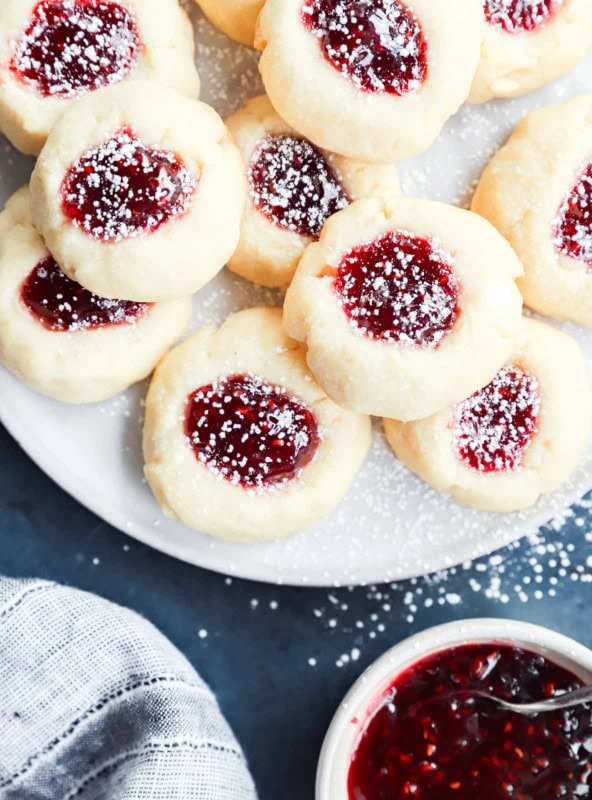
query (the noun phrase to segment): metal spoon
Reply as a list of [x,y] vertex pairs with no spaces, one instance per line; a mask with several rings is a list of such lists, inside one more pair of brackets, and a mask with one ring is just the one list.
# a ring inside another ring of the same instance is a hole
[[527,715],[532,715],[551,711],[571,708],[588,702],[592,702],[592,686],[588,686],[551,698],[536,702],[520,704],[509,702],[486,692],[480,691],[467,691],[463,693],[472,698],[486,699],[495,703],[506,710],[516,713]]

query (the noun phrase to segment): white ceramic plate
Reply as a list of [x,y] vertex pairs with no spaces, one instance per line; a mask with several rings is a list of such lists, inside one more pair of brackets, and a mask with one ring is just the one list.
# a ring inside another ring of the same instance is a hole
[[[0,370],[0,419],[41,468],[76,499],[117,528],[162,551],[202,567],[262,581],[304,585],[355,584],[393,580],[431,572],[479,556],[535,530],[547,520],[560,516],[592,486],[592,448],[588,449],[575,475],[561,490],[525,513],[501,516],[464,509],[433,492],[396,462],[377,426],[372,452],[353,489],[331,516],[306,532],[274,544],[251,546],[227,544],[189,530],[163,516],[142,477],[141,437],[143,385],[103,405],[70,408],[33,393],[5,371]],[[485,163],[527,110],[585,92],[592,83],[592,55],[577,71],[526,99],[462,108],[429,152],[400,166],[405,193],[464,205]],[[199,43],[199,61],[204,84],[203,99],[214,104],[223,116],[238,107],[247,96],[259,93],[255,53],[230,44],[193,11]],[[279,303],[279,296],[250,285],[225,272],[195,298],[194,327],[224,319],[230,312],[262,302]],[[1,203],[28,177],[32,163],[7,145],[0,153],[0,199]],[[592,332],[566,325],[592,356]]]

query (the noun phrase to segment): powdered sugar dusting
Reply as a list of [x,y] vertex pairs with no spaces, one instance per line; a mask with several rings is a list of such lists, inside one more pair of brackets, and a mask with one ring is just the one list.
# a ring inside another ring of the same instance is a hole
[[560,208],[555,222],[554,239],[555,246],[558,252],[575,260],[583,262],[588,268],[592,270],[592,161],[582,171],[575,185],[565,198]]
[[302,236],[317,238],[327,218],[348,206],[349,200],[337,176],[327,162],[320,150],[305,139],[288,136],[269,136],[261,142],[252,157],[248,171],[250,194],[254,206],[271,221],[279,227]]
[[44,327],[53,332],[74,332],[91,330],[110,326],[133,325],[149,310],[150,304],[103,298],[91,293],[65,275],[52,257],[48,256],[39,263],[26,278],[21,287],[21,301],[25,306]]
[[353,249],[342,258],[334,282],[335,291],[354,331],[373,339],[393,342],[410,347],[436,348],[452,329],[460,313],[459,304],[460,287],[454,274],[452,256],[434,239],[426,239],[405,231],[395,231]]
[[142,142],[132,129],[123,129],[115,132],[99,146],[85,151],[66,173],[62,186],[62,207],[65,215],[79,228],[94,238],[109,242],[116,242],[157,230],[163,224],[182,215],[189,207],[198,182],[198,176],[192,175],[187,166],[172,152],[151,147]]
[[368,92],[388,93],[400,96],[417,91],[426,79],[428,71],[427,51],[428,46],[419,22],[412,9],[399,0],[305,0],[301,15],[303,23],[317,38],[325,58],[339,71],[345,75],[359,88]]
[[509,33],[517,33],[535,30],[541,26],[549,23],[553,17],[564,4],[564,0],[483,0],[486,18],[489,23]]
[[[555,521],[544,533],[544,541],[564,552],[567,546],[557,531],[574,513],[568,508],[590,488],[592,449],[588,448],[573,475],[557,492],[541,499],[535,508],[515,514],[493,514],[462,507],[428,487],[396,460],[376,422],[371,453],[349,493],[332,514],[310,529],[285,540],[264,545],[237,546],[196,533],[164,517],[142,478],[141,439],[145,385],[137,386],[112,401],[90,408],[65,408],[34,395],[5,372],[0,372],[4,421],[17,432],[22,443],[35,458],[47,452],[45,463],[54,463],[54,451],[68,445],[68,471],[54,474],[73,495],[99,510],[118,528],[164,551],[230,575],[301,586],[388,582],[448,567],[445,573],[396,585],[388,600],[367,600],[378,619],[373,622],[353,610],[328,612],[317,622],[326,632],[322,651],[306,653],[322,664],[358,647],[366,659],[371,652],[357,642],[357,621],[365,621],[364,642],[377,642],[381,649],[393,642],[392,620],[409,619],[410,632],[417,620],[413,607],[445,607],[458,618],[491,611],[481,598],[503,605],[512,594],[529,603],[556,591],[560,601],[562,581],[589,581],[591,570],[576,572],[586,559],[569,553],[572,567],[559,565],[549,573],[560,584],[535,584],[536,572],[527,562],[526,545],[514,546],[499,566],[490,565],[488,559],[477,562],[484,572],[451,566],[536,531],[548,519]],[[537,93],[522,98],[464,107],[445,125],[443,133],[426,153],[398,164],[403,191],[408,195],[466,206],[482,169],[528,110],[589,91],[592,69],[592,52],[579,68]],[[195,24],[203,98],[225,116],[242,106],[248,98],[262,94],[255,51],[235,45],[208,24],[192,0],[185,5]],[[249,283],[224,270],[196,296],[191,331],[206,324],[220,323],[234,311],[260,304],[280,305],[281,294]],[[5,144],[0,167],[4,199],[26,180],[33,163]],[[570,323],[561,327],[580,341],[592,368],[592,331]],[[576,522],[583,517],[582,539],[591,526],[589,513],[577,510]],[[330,638],[344,629],[351,630],[351,646]],[[335,595],[347,606],[350,591],[342,589]],[[458,595],[462,602],[450,606],[445,596]],[[407,591],[414,591],[408,607],[401,602]],[[538,566],[545,566],[547,557],[536,556]],[[391,605],[391,612],[382,611],[381,602]],[[262,603],[252,614],[265,613]],[[20,423],[27,419],[26,433]]]
[[301,475],[303,470],[315,457],[322,437],[315,416],[310,408],[283,387],[270,384],[255,376],[235,375],[197,389],[188,399],[185,421],[185,434],[198,460],[206,465],[217,476],[246,489],[261,491],[271,488],[278,489]]
[[119,82],[127,77],[136,65],[140,48],[140,39],[134,15],[128,8],[110,0],[43,0],[34,9],[27,28],[18,40],[12,42],[13,55],[10,66],[13,73],[43,96],[70,98]]
[[535,376],[516,366],[506,366],[500,370],[488,385],[457,406],[454,411],[454,441],[459,458],[474,470],[486,473],[518,470],[522,465],[525,455],[537,432],[541,405],[538,381]]

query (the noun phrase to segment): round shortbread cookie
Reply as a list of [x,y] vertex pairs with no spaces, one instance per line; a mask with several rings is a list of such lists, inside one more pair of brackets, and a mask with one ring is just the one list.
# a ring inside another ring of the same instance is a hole
[[0,216],[0,361],[25,383],[43,394],[68,403],[98,402],[113,396],[149,375],[160,359],[183,334],[191,315],[191,303],[188,298],[153,305],[106,299],[93,295],[65,276],[51,256],[31,221],[28,187],[23,187],[9,200]]
[[508,240],[523,262],[525,274],[518,283],[527,306],[543,314],[561,320],[572,320],[592,327],[592,94],[573,98],[565,104],[536,110],[523,119],[507,143],[494,157],[483,174],[472,202],[473,210],[488,219]]
[[483,0],[486,19],[486,25],[481,57],[468,102],[481,103],[496,97],[516,97],[535,90],[577,66],[584,58],[592,42],[592,3],[588,0]]
[[266,0],[195,0],[211,22],[231,38],[245,45],[252,47],[254,43],[256,25],[259,14]]
[[259,19],[255,44],[262,52],[260,69],[267,94],[281,117],[318,147],[369,163],[390,163],[425,150],[436,138],[445,122],[467,98],[478,62],[484,26],[484,18],[481,0],[449,0],[444,4],[426,0],[376,0],[370,3],[359,0],[267,0]]
[[346,493],[370,447],[371,427],[369,418],[342,410],[331,401],[311,377],[307,369],[303,348],[283,333],[280,309],[256,308],[233,314],[220,328],[205,327],[173,351],[158,366],[147,397],[144,437],[145,474],[164,512],[199,531],[233,541],[258,542],[282,538],[309,525],[329,512]]
[[194,293],[216,275],[234,251],[238,241],[245,194],[244,165],[221,119],[211,107],[165,88],[144,82],[128,82],[90,94],[67,111],[53,128],[31,176],[31,199],[33,220],[65,274],[102,297],[121,297],[146,302],[176,298]]
[[308,364],[319,383],[335,402],[354,411],[404,420],[424,418],[463,398],[489,381],[509,356],[520,323],[522,299],[514,281],[523,271],[509,244],[488,223],[473,213],[434,202],[399,197],[389,201],[374,199],[359,200],[327,221],[318,243],[308,246],[287,294],[284,309],[284,325],[290,335],[308,345]]
[[267,97],[261,96],[250,101],[226,121],[246,165],[248,191],[239,244],[228,265],[231,270],[248,279],[265,286],[287,288],[307,244],[317,239],[326,220],[332,215],[357,199],[369,196],[387,196],[399,193],[396,165],[370,165],[322,151],[301,136],[278,116]]
[[83,95],[122,81],[144,79],[161,83],[195,98],[199,96],[199,78],[195,67],[193,31],[190,21],[176,0],[2,0],[0,7],[0,129],[18,149],[25,153],[38,155],[50,131],[60,115]]
[[503,512],[516,511],[533,505],[541,495],[554,491],[570,476],[579,461],[589,436],[592,419],[592,393],[582,353],[576,341],[551,326],[525,318],[512,355],[490,384],[459,404],[424,420],[408,423],[385,420],[387,438],[398,457],[416,474],[440,492],[450,494],[460,503],[485,510]]

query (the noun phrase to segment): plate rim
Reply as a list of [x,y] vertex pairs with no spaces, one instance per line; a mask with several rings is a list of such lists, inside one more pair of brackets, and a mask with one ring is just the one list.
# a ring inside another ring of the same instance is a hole
[[[72,479],[73,473],[54,469],[46,450],[38,448],[31,442],[24,424],[9,407],[4,393],[0,397],[0,421],[18,445],[44,474],[71,497],[96,516],[122,533],[156,550],[193,566],[211,571],[221,575],[273,585],[283,585],[304,588],[327,588],[350,585],[360,586],[402,581],[421,577],[458,566],[466,562],[486,557],[494,552],[534,533],[553,519],[548,510],[541,509],[524,529],[518,529],[515,535],[496,531],[483,545],[475,550],[469,539],[460,547],[451,562],[428,572],[408,569],[396,575],[362,575],[353,582],[332,580],[324,577],[319,573],[310,578],[298,578],[289,574],[282,576],[275,575],[275,568],[262,559],[255,570],[251,561],[245,569],[241,569],[239,558],[225,569],[216,555],[210,555],[214,550],[192,548],[189,539],[187,544],[173,542],[159,536],[158,531],[148,530],[145,525],[125,518],[116,509],[97,501],[95,493],[75,484]],[[566,511],[584,497],[588,490],[582,493],[581,488],[575,487],[567,496]],[[15,375],[8,374],[11,379],[18,380]]]

